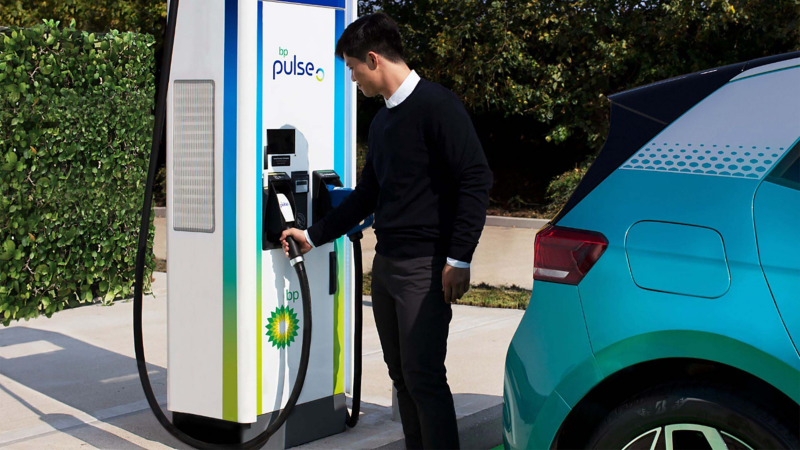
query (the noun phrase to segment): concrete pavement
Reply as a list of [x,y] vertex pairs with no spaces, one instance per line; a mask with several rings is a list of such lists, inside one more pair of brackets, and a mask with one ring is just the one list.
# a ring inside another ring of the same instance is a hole
[[[188,448],[164,432],[147,407],[137,373],[132,338],[132,301],[107,306],[93,305],[60,312],[49,319],[43,317],[0,329],[0,447],[19,449],[64,448],[152,449],[163,448]],[[449,379],[454,396],[464,448],[489,448],[499,444],[504,361],[506,350],[522,316],[522,311],[455,306],[451,327],[447,362]],[[362,416],[356,429],[302,446],[310,449],[403,448],[400,424],[391,420],[391,385],[382,356],[371,312],[371,303],[365,303]],[[155,297],[146,297],[144,306],[145,346],[151,380],[157,397],[164,403],[166,396],[166,274],[157,273],[154,288]]]
[[166,233],[166,217],[154,217],[155,232],[153,248],[154,254],[157,258],[167,260]]
[[[495,218],[486,223],[511,224],[517,227],[487,225],[484,229],[478,246],[474,255],[471,267],[472,284],[485,283],[496,286],[505,285],[515,285],[528,289],[532,287],[534,239],[537,230],[547,222],[535,219]],[[376,238],[371,228],[364,232],[364,239],[362,243],[364,270],[370,273],[375,252]],[[166,259],[166,218],[155,218],[156,234],[154,245],[154,252],[158,258]],[[525,229],[518,225],[526,225]]]

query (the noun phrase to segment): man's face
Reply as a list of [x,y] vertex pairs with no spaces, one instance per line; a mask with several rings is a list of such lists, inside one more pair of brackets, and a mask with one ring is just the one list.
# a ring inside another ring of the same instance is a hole
[[364,95],[368,97],[379,95],[378,83],[380,79],[378,75],[377,64],[376,58],[373,53],[369,53],[366,58],[366,62],[344,54],[345,63],[351,71],[351,80],[355,82]]

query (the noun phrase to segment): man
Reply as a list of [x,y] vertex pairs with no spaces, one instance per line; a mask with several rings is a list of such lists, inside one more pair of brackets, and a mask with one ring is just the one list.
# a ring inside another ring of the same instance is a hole
[[373,311],[389,374],[396,388],[406,445],[409,449],[425,448],[454,449],[459,447],[455,409],[444,366],[449,323],[452,316],[450,303],[460,298],[469,288],[471,259],[484,225],[492,174],[468,114],[456,95],[438,84],[423,80],[405,64],[398,25],[384,13],[360,17],[344,31],[336,46],[336,53],[351,70],[351,78],[365,96],[383,95],[386,105],[375,117],[370,128],[367,157],[360,181],[351,195],[321,221],[304,232],[296,229],[286,230],[281,237],[288,257],[287,236],[292,236],[305,254],[316,244],[322,244],[340,237],[374,211],[377,242],[372,285]]

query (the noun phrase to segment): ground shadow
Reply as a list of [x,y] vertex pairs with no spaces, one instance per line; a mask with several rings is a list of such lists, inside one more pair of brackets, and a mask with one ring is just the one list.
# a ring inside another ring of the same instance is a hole
[[[457,393],[453,395],[458,417],[459,438],[463,450],[486,450],[502,444],[502,396],[468,393]],[[310,449],[340,448],[342,443],[347,442],[351,448],[370,448],[386,450],[404,450],[405,445],[399,420],[392,420],[392,407],[370,403],[362,403],[360,420],[356,429],[347,429],[342,436],[334,436],[325,440],[309,444]],[[352,433],[350,439],[344,439],[348,433]],[[394,428],[392,435],[386,433]],[[348,408],[352,403],[348,398]]]
[[[23,327],[0,328],[0,374],[26,387],[96,418],[102,422],[147,407],[142,403],[144,397],[137,370],[135,359],[95,346],[60,333]],[[0,389],[38,416],[43,423],[96,447],[129,449],[141,447],[90,424],[79,418],[68,414],[45,414],[15,393],[13,389],[0,383]],[[166,400],[166,369],[149,363],[147,367],[157,399]],[[8,444],[33,439],[41,435],[4,443]],[[115,401],[109,402],[108,397],[113,397]]]
[[[85,423],[84,419],[68,414],[46,414],[16,393],[18,389],[0,383],[0,390],[38,416],[41,422],[75,438],[97,448],[138,449],[142,447],[97,426],[100,421],[147,440],[156,441],[168,446],[186,448],[161,428],[146,406],[134,358],[116,353],[56,332],[19,327],[0,329],[0,374],[26,387],[96,418],[98,422]],[[362,401],[359,425],[361,433],[383,430],[391,423],[392,407]],[[484,410],[489,405],[498,403],[499,396],[457,393],[454,397],[457,410],[468,414]],[[166,368],[148,364],[148,369],[156,396],[164,404],[166,397]],[[10,441],[0,441],[0,445],[17,444],[43,437],[40,433]],[[459,418],[459,428],[468,416]],[[109,397],[115,398],[113,402],[107,402]]]

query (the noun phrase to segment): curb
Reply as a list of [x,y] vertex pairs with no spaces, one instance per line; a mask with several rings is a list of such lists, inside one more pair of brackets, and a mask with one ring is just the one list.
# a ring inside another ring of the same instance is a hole
[[508,227],[515,228],[540,229],[550,222],[550,219],[534,219],[513,217],[497,216],[487,215],[485,225],[487,226]]
[[[459,439],[462,449],[491,449],[503,444],[502,434],[503,426],[502,422],[503,418],[503,403],[475,413],[468,416],[461,417],[458,421],[459,435]],[[383,450],[405,450],[405,445],[404,438],[377,448]]]
[[166,207],[154,207],[154,216],[157,218],[162,218],[166,217]]

